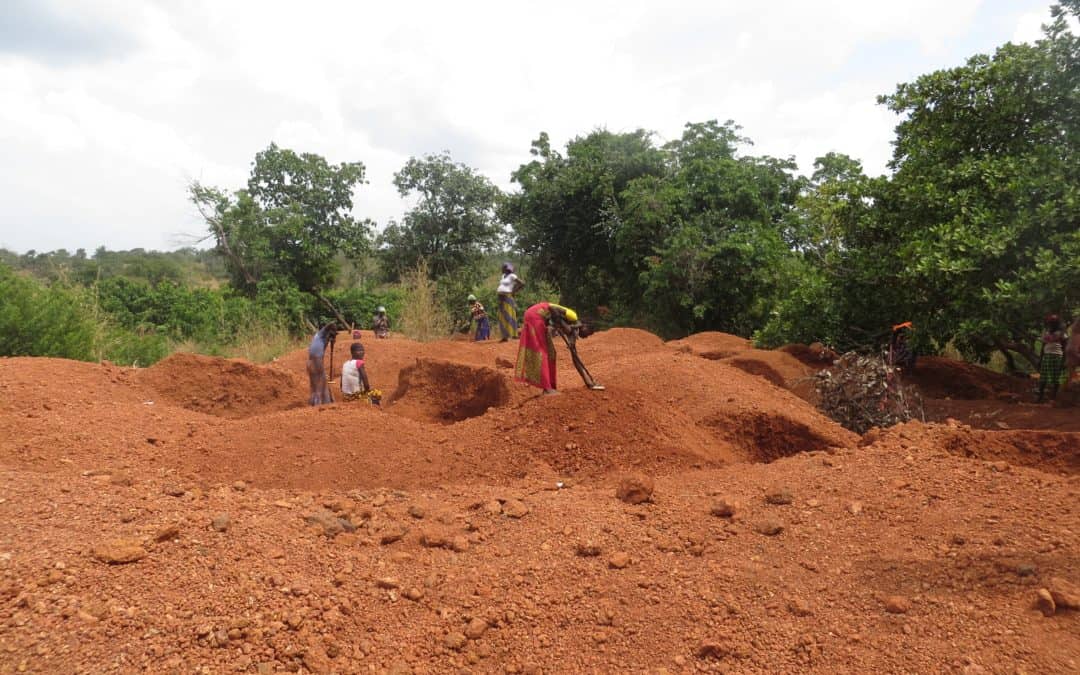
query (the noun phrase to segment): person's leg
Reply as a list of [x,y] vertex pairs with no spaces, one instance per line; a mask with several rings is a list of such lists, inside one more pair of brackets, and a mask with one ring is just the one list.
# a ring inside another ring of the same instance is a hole
[[314,359],[309,358],[306,367],[309,378],[309,405],[319,405],[319,397],[320,392],[319,373],[322,368],[318,368]]

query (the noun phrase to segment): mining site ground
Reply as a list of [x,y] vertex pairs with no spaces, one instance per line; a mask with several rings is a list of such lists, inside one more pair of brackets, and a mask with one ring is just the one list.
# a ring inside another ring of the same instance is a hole
[[821,415],[807,377],[825,365],[805,346],[765,352],[734,336],[708,332],[670,343],[639,330],[612,329],[579,343],[582,357],[608,391],[585,391],[565,352],[559,356],[561,394],[548,398],[511,380],[516,344],[364,339],[372,384],[387,395],[379,408],[360,401],[308,408],[304,350],[288,354],[267,366],[179,353],[146,370],[41,358],[0,358],[0,672],[631,673],[897,672],[1080,673],[1080,416],[1064,395],[1059,406],[1031,404],[1028,384],[968,364],[925,358],[913,380],[926,398],[927,419],[857,436]]

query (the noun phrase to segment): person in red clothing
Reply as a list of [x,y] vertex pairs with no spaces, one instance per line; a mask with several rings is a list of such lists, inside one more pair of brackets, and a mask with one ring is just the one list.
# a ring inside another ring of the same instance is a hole
[[553,303],[541,302],[528,308],[523,316],[517,361],[515,369],[515,380],[540,388],[547,394],[557,393],[557,379],[556,354],[552,337],[553,333],[561,334],[568,347],[575,366],[588,388],[595,390],[603,390],[604,386],[597,384],[577,355],[575,339],[588,337],[592,332],[589,327],[580,323],[574,310]]

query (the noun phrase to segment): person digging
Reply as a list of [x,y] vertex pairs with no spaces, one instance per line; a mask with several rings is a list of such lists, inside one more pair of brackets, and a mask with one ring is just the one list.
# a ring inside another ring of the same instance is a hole
[[595,381],[577,354],[576,345],[577,338],[586,338],[592,334],[592,328],[580,323],[574,310],[553,303],[541,302],[528,308],[524,314],[521,329],[518,355],[515,370],[515,380],[542,389],[545,395],[557,394],[557,379],[556,356],[553,335],[557,333],[562,337],[569,350],[575,367],[587,387],[592,390],[604,390],[603,386]]

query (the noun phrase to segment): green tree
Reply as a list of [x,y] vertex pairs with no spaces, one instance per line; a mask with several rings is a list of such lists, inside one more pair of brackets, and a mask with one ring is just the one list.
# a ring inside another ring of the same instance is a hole
[[970,353],[984,356],[989,349],[1015,350],[1034,360],[1030,344],[1044,312],[1066,313],[1080,309],[1080,96],[1080,39],[1069,31],[1067,17],[1080,15],[1080,0],[1069,0],[1053,7],[1053,19],[1037,44],[1005,44],[992,55],[976,55],[960,67],[933,72],[901,86],[880,100],[903,117],[898,126],[893,161],[894,176],[881,195],[879,218],[894,240],[895,271],[884,281],[905,288],[909,305],[932,337],[942,342],[951,338]]
[[507,198],[503,208],[504,219],[513,225],[517,246],[525,255],[534,258],[535,280],[553,282],[567,303],[586,308],[610,304],[617,299],[619,282],[633,275],[620,268],[615,239],[623,192],[633,180],[649,176],[659,177],[665,174],[665,154],[653,144],[651,132],[640,130],[618,134],[601,129],[567,143],[565,156],[552,148],[547,133],[542,133],[532,144],[533,160],[519,167],[511,176],[521,189]]
[[432,278],[438,278],[475,265],[488,252],[498,247],[506,234],[495,210],[502,193],[488,179],[466,165],[453,162],[449,154],[444,152],[411,159],[394,175],[394,184],[402,197],[418,196],[418,201],[399,223],[391,222],[379,237],[379,255],[391,280],[397,281],[405,271],[415,269],[419,260],[425,260]]
[[269,277],[284,278],[302,291],[318,295],[331,285],[337,272],[336,255],[357,256],[369,248],[370,221],[356,219],[352,214],[354,189],[364,182],[364,165],[358,161],[332,165],[319,155],[295,152],[272,145],[256,155],[247,187],[232,194],[194,182],[189,187],[190,196],[208,225],[209,236],[224,259],[234,287],[254,295],[260,282]]

